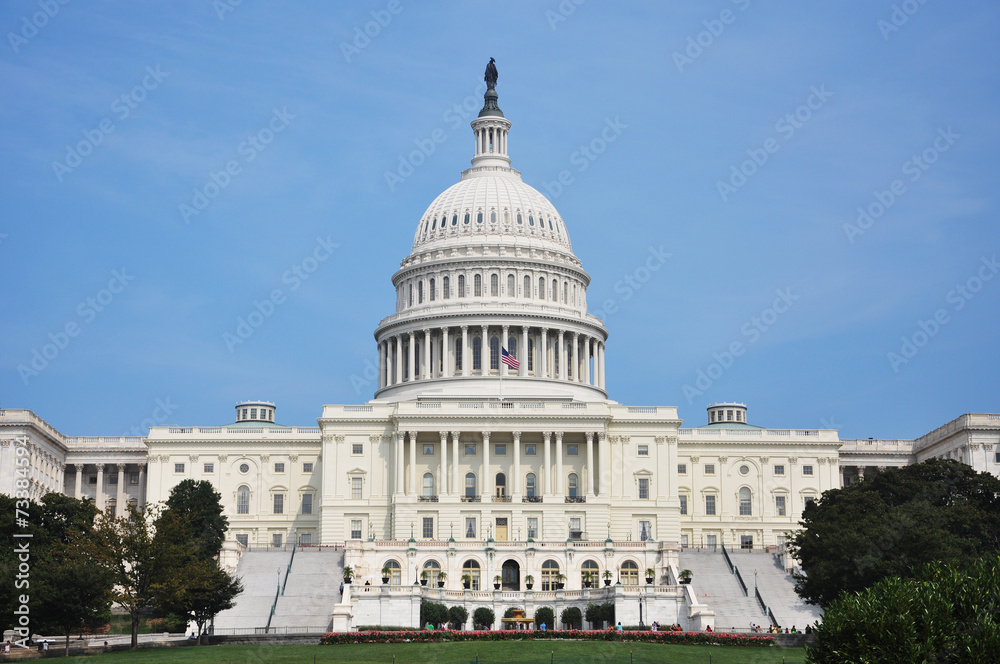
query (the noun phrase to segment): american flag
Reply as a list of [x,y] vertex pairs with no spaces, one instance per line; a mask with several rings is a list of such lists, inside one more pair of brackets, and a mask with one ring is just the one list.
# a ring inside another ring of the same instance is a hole
[[509,353],[506,349],[502,347],[502,362],[513,369],[519,369],[520,363],[513,354]]

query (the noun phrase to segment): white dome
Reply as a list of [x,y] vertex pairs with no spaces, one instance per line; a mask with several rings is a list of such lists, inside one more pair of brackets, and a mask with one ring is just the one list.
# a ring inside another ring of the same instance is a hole
[[540,248],[547,244],[555,245],[548,248],[572,253],[570,240],[564,223],[554,206],[537,190],[521,181],[519,173],[511,168],[472,168],[465,172],[462,180],[442,192],[429,206],[422,217],[414,239],[413,252],[430,249],[439,240],[468,236],[490,236],[493,243],[498,235],[538,239]]

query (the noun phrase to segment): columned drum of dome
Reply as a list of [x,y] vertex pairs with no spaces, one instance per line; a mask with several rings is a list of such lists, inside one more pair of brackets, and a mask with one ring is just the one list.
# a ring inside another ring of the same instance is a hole
[[[378,401],[405,401],[422,397],[495,398],[501,396],[587,401],[606,401],[604,355],[608,333],[599,318],[587,313],[586,291],[591,279],[574,254],[565,222],[550,201],[522,180],[520,172],[510,167],[508,137],[511,124],[499,107],[493,80],[484,96],[484,108],[471,125],[474,140],[471,167],[462,173],[460,181],[440,194],[425,211],[418,224],[411,251],[392,278],[397,293],[395,314],[383,319],[375,333],[380,363]],[[521,364],[515,369],[500,361],[501,349],[507,349]]]

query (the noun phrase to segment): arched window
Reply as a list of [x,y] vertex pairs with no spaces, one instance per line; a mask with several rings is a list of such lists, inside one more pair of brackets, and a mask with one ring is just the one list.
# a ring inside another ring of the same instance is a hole
[[622,585],[629,586],[637,586],[639,583],[639,572],[637,563],[633,561],[626,561],[621,565],[620,574],[620,581]]
[[499,296],[499,279],[497,274],[492,274],[490,278],[490,288],[491,296],[495,297]]
[[482,224],[483,220],[483,214],[480,210],[477,215],[477,223]]
[[479,563],[473,560],[464,562],[462,569],[462,576],[469,576],[470,590],[480,590],[480,573],[481,569]]
[[496,474],[495,479],[495,493],[496,497],[501,498],[506,497],[506,475],[502,472]]
[[[431,230],[432,230],[436,229],[437,221],[436,217],[435,219],[434,217],[432,220]],[[443,220],[442,223],[443,225]]]
[[518,212],[516,216],[516,221],[518,225],[522,225],[523,224],[522,220],[522,216],[520,212]]
[[579,481],[577,473],[571,473],[568,478],[568,489],[570,498],[577,498],[579,494]]
[[423,303],[424,291],[423,286],[423,282],[419,281],[417,285],[418,289],[418,304]]
[[527,370],[530,371],[534,371],[534,343],[533,338],[529,336],[528,342],[527,363],[528,361]]
[[464,224],[467,225],[470,223],[470,214],[468,213],[467,212],[464,216]]
[[594,587],[599,584],[599,566],[597,562],[592,560],[586,560],[581,565],[581,581],[582,587],[587,587],[588,577],[593,588]]
[[495,210],[491,212],[490,220],[493,225],[497,222],[497,216]]
[[557,576],[560,575],[559,563],[551,559],[544,562],[541,569],[541,581],[542,585],[541,589],[544,591],[551,591],[556,590]]
[[507,349],[509,353],[517,357],[517,341],[515,336],[509,336],[507,342]]
[[551,295],[550,299],[554,302],[558,302],[558,281],[555,279],[553,279],[551,284],[552,286]]
[[563,303],[566,304],[568,303],[568,284],[564,282],[563,287]]
[[459,275],[458,280],[458,297],[463,299],[466,295],[466,280],[464,275]]
[[457,214],[453,214],[451,225],[454,226],[458,225],[457,224],[458,219],[457,218]]
[[435,301],[436,297],[436,284],[434,278],[430,278],[429,283],[429,301]]
[[523,291],[522,296],[526,298],[531,298],[531,284],[530,277],[526,274],[523,278]]
[[408,306],[411,307],[413,306],[413,288],[412,284],[409,284],[408,289]]
[[535,224],[534,220],[533,215],[529,215],[529,226],[533,227]]
[[509,274],[507,278],[507,293],[508,297],[516,297],[516,291],[515,278],[513,274]]
[[548,221],[549,230],[553,230],[553,227],[551,218],[549,218]]
[[401,567],[398,561],[391,559],[383,563],[383,568],[387,568],[389,571],[389,584],[398,586],[401,585]]
[[455,371],[462,371],[463,353],[463,347],[462,340],[460,337],[455,340]]
[[478,297],[482,297],[482,277],[479,273],[474,276],[474,296]]
[[442,295],[443,299],[450,299],[450,279],[448,276],[444,276],[442,282]]
[[546,300],[546,290],[544,281],[544,277],[538,277],[538,296],[540,300]]
[[500,347],[499,338],[494,336],[490,338],[489,344],[490,352],[490,370],[499,370],[499,363]]
[[536,475],[533,473],[528,473],[525,484],[526,488],[526,495],[528,498],[532,498],[536,497]]
[[752,497],[751,490],[747,487],[743,487],[738,491],[739,503],[739,514],[742,516],[752,516]]
[[423,497],[428,498],[434,496],[434,478],[433,474],[428,472],[423,475]]
[[250,491],[249,487],[245,485],[240,485],[237,490],[237,514],[249,514],[250,495]]
[[474,473],[470,472],[465,475],[465,498],[470,499],[475,497],[477,493],[476,477]]
[[477,371],[482,369],[482,339],[478,336],[473,339],[472,358],[472,369]]
[[[438,581],[441,570],[440,564],[434,560],[429,560],[423,564],[423,571],[427,573],[428,587],[436,586]],[[421,579],[422,581],[425,575],[421,574]]]

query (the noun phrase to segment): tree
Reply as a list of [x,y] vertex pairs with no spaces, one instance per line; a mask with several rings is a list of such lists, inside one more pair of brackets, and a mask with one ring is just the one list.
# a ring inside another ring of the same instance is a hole
[[586,620],[590,623],[592,628],[597,629],[604,627],[602,623],[613,624],[615,615],[613,603],[607,602],[599,605],[595,604],[588,604],[586,609],[585,616]]
[[183,524],[184,535],[191,550],[197,557],[204,559],[217,557],[220,552],[228,526],[228,518],[223,514],[222,497],[210,482],[185,479],[172,489],[166,503],[166,513],[171,512],[180,516]]
[[569,629],[581,629],[583,617],[581,610],[577,607],[570,607],[563,610],[560,616],[561,622],[564,628]]
[[887,470],[858,483],[825,492],[819,501],[806,507],[800,524],[803,528],[790,540],[790,550],[800,561],[804,574],[798,576],[797,592],[809,602],[826,607],[843,592],[858,592],[888,577],[911,578],[924,565],[933,562],[958,565],[966,564],[1000,548],[1000,480],[955,461],[934,459],[920,464]]
[[495,614],[491,609],[484,607],[480,607],[475,610],[473,614],[473,622],[475,626],[481,627],[487,629],[491,629],[495,621]]
[[422,601],[420,611],[420,621],[422,626],[429,623],[436,626],[443,625],[448,621],[448,609],[444,604],[427,601]]
[[807,661],[813,664],[838,664],[842,662],[878,662],[882,664],[907,664],[911,662],[968,663],[1000,662],[1000,558],[995,555],[967,565],[928,565],[913,579],[888,578],[859,593],[845,594],[830,604],[817,631],[815,644],[808,649]]
[[192,561],[172,570],[165,582],[154,584],[152,589],[156,601],[156,605],[163,613],[179,615],[196,624],[198,637],[200,643],[205,625],[215,614],[235,606],[235,598],[244,590],[241,581],[219,567],[214,559]]
[[452,629],[457,630],[464,630],[468,616],[468,611],[462,606],[455,605],[449,608],[448,611],[448,621]]
[[549,607],[540,607],[535,610],[534,617],[534,623],[537,628],[544,624],[550,629],[555,629],[555,615],[553,609]]
[[131,646],[133,650],[137,648],[139,619],[143,610],[154,605],[155,597],[154,588],[168,581],[185,555],[183,547],[168,538],[162,537],[157,538],[153,524],[162,515],[159,506],[148,506],[141,508],[129,504],[125,515],[114,517],[109,510],[97,516],[93,538],[88,542],[87,551],[99,567],[109,574],[114,584],[112,598],[126,609],[130,615],[132,631]]

